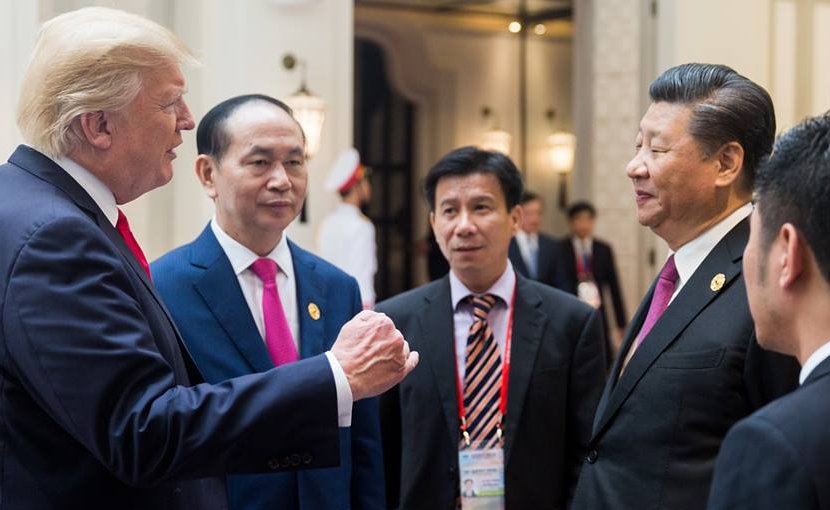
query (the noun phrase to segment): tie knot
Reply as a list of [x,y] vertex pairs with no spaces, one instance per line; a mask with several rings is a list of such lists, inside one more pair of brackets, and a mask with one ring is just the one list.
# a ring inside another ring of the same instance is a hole
[[269,258],[259,258],[251,264],[250,269],[262,280],[265,285],[275,284],[278,267],[276,262]]
[[479,296],[471,295],[470,299],[473,305],[474,311],[474,316],[478,319],[486,319],[490,311],[491,311],[497,300],[497,296],[490,294],[487,294]]
[[676,267],[674,257],[672,253],[666,261],[659,275],[659,278],[665,280],[669,281],[673,283],[677,282],[679,275]]

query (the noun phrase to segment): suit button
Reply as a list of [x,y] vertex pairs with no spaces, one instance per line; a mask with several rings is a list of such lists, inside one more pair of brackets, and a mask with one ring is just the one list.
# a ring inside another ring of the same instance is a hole
[[292,467],[296,467],[300,465],[301,459],[301,458],[299,454],[294,454],[292,455],[291,456],[291,465]]
[[598,452],[595,450],[591,450],[584,459],[590,464],[592,464],[596,462],[598,458]]
[[284,456],[280,464],[282,468],[287,468],[291,467],[291,461],[290,456]]
[[267,464],[268,468],[272,470],[276,470],[279,469],[280,465],[278,460],[276,459],[268,459]]
[[302,454],[302,463],[306,465],[310,464],[313,460],[313,456],[309,453],[306,453]]

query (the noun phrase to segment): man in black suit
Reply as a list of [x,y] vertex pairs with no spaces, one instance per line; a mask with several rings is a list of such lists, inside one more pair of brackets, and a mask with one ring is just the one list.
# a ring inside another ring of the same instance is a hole
[[755,212],[752,217],[750,238],[743,259],[750,309],[755,322],[758,340],[764,348],[795,356],[802,366],[800,377],[801,387],[739,422],[726,436],[718,456],[709,504],[709,510],[777,510],[781,509],[830,510],[830,431],[830,313],[830,223],[827,212],[830,208],[830,113],[798,125],[778,140],[772,157],[759,171],[756,183]]
[[540,232],[543,203],[541,197],[535,193],[526,190],[521,196],[520,205],[523,213],[520,228],[510,243],[508,252],[510,261],[516,271],[523,276],[552,286],[556,286],[554,278],[557,259],[557,241],[552,237]]
[[684,510],[705,507],[717,452],[731,425],[795,386],[797,365],[793,359],[764,351],[757,344],[741,271],[741,258],[748,237],[751,193],[755,170],[771,151],[775,128],[772,101],[764,89],[724,65],[688,64],[666,70],[650,87],[652,103],[642,119],[636,141],[637,151],[626,168],[636,195],[638,220],[666,241],[672,251],[631,322],[597,410],[589,451],[583,465],[573,504],[574,509]]
[[[585,301],[600,309],[607,341],[606,351],[608,366],[613,360],[613,355],[626,324],[627,318],[616,270],[613,252],[610,245],[593,236],[596,214],[595,208],[588,201],[580,201],[571,205],[567,212],[571,235],[559,242],[556,276],[557,286],[562,289],[578,296]],[[610,292],[616,328],[612,338],[607,322],[607,311],[604,298],[605,292]]]
[[[422,366],[403,384],[381,396],[381,420],[390,508],[454,510],[461,492],[460,480],[474,479],[459,471],[459,456],[473,451],[477,439],[503,450],[506,509],[564,508],[573,486],[590,430],[590,424],[604,377],[603,342],[598,312],[568,294],[516,274],[508,260],[508,244],[521,222],[521,177],[515,165],[503,154],[466,146],[449,153],[429,171],[425,183],[432,228],[452,270],[446,277],[378,304],[377,309],[389,315],[421,355]],[[483,485],[475,480],[477,500],[485,496]],[[510,366],[504,386],[505,366]]]

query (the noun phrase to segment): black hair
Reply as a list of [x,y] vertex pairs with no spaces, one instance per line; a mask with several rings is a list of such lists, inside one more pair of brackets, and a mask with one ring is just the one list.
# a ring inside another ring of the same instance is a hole
[[777,140],[772,156],[759,170],[756,181],[755,193],[762,222],[762,244],[767,249],[784,223],[790,223],[801,233],[812,250],[825,281],[830,282],[830,111],[823,115],[807,119],[785,133]]
[[522,194],[519,202],[521,206],[533,201],[538,201],[542,202],[541,196],[533,191],[525,190]]
[[[249,94],[233,97],[222,102],[210,109],[200,121],[197,129],[196,136],[198,154],[211,156],[217,160],[221,160],[231,143],[231,138],[225,129],[225,122],[238,108],[248,103],[256,101],[263,101],[276,106],[284,111],[294,118],[292,109],[284,102],[264,94]],[[305,144],[305,134],[300,126],[300,130],[303,135],[303,141]]]
[[473,146],[467,146],[453,150],[442,158],[430,169],[425,178],[423,188],[431,211],[435,211],[435,194],[438,183],[443,177],[458,176],[464,176],[479,173],[494,175],[499,181],[508,210],[519,204],[523,189],[522,177],[518,169],[509,157],[500,152],[486,150]]
[[575,216],[583,212],[589,212],[592,217],[596,218],[596,209],[590,202],[586,201],[579,201],[570,205],[567,211],[567,216],[569,220],[573,220]]
[[751,191],[757,167],[770,155],[775,136],[776,125],[773,102],[765,89],[725,65],[690,63],[671,68],[663,73],[650,85],[649,92],[652,101],[684,104],[692,109],[689,131],[707,156],[712,155],[727,142],[737,142],[743,147],[744,155],[741,182],[744,190]]

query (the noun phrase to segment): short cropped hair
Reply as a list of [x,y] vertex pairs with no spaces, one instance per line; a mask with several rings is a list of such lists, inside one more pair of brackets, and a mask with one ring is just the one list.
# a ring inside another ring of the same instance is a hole
[[575,216],[583,212],[588,212],[592,218],[596,218],[596,209],[590,202],[586,201],[579,201],[574,203],[569,207],[567,212],[567,216],[569,220],[573,220]]
[[[271,104],[286,112],[294,119],[293,111],[286,103],[270,96],[262,94],[248,94],[230,98],[216,105],[204,115],[197,128],[196,137],[198,154],[211,156],[217,161],[221,160],[231,143],[231,137],[225,128],[226,122],[237,109],[244,105],[252,102],[261,101]],[[304,144],[305,142],[305,134],[300,126]]]
[[535,201],[543,202],[543,201],[540,195],[534,192],[529,190],[525,190],[522,194],[519,203],[521,205],[525,205],[530,202]]
[[812,250],[824,279],[830,284],[830,112],[808,119],[781,135],[769,160],[760,167],[756,181],[755,196],[762,222],[762,245],[768,249],[783,224],[790,223],[801,233]]
[[727,142],[738,142],[744,150],[743,170],[740,183],[745,191],[751,190],[757,168],[770,154],[775,139],[776,124],[773,103],[768,93],[760,86],[725,65],[691,63],[674,67],[664,72],[650,85],[649,92],[652,101],[682,104],[691,108],[692,112],[689,131],[707,157],[712,155]]
[[473,146],[467,146],[453,150],[438,161],[429,171],[424,181],[424,192],[431,211],[435,211],[435,194],[438,183],[442,178],[454,176],[461,177],[477,173],[494,175],[498,180],[504,196],[508,211],[518,205],[523,191],[523,184],[522,177],[518,169],[509,157],[498,151],[489,151]]
[[109,8],[89,7],[62,14],[46,22],[41,29],[31,60],[23,81],[17,115],[17,123],[26,142],[43,153],[53,157],[65,156],[83,143],[83,136],[71,127],[73,122],[81,114],[98,111],[119,111],[126,107],[138,94],[141,88],[143,73],[163,65],[196,64],[196,60],[180,40],[164,27],[140,16]]

